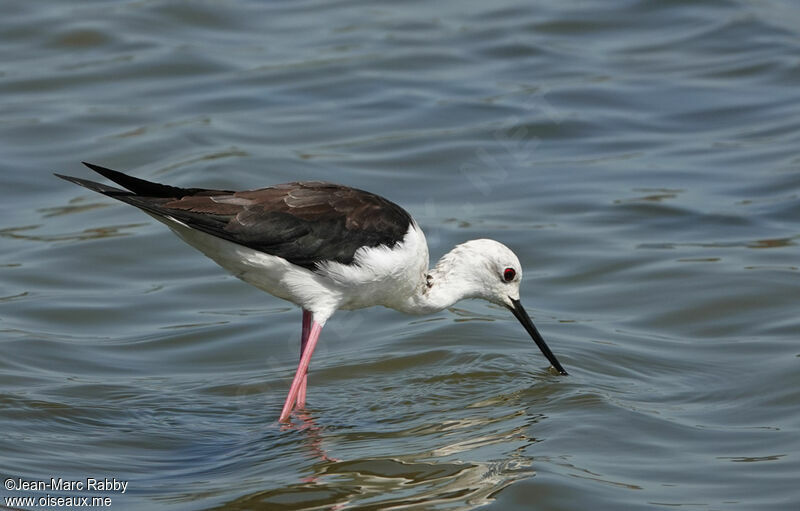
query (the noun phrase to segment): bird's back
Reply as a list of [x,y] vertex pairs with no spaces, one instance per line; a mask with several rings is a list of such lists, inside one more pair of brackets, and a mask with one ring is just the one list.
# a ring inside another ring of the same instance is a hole
[[127,189],[123,190],[91,181],[65,176],[58,176],[80,185],[135,206],[160,219],[173,219],[190,228],[252,249],[282,258],[299,267],[315,270],[320,262],[332,261],[347,265],[352,264],[358,248],[385,246],[391,248],[401,241],[412,223],[411,217],[403,208],[378,195],[346,186],[322,182],[294,182],[254,190],[238,191],[175,187],[154,183],[99,166],[87,164],[90,168]]

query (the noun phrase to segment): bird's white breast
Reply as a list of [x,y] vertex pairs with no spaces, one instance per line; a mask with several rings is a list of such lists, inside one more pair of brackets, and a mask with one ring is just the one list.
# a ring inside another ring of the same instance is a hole
[[319,274],[332,284],[345,290],[339,309],[355,309],[378,305],[402,310],[410,295],[421,292],[424,285],[429,259],[427,243],[423,231],[413,221],[402,240],[390,248],[383,245],[376,247],[362,247],[355,254],[353,264],[346,265],[333,261],[327,261],[319,264]]

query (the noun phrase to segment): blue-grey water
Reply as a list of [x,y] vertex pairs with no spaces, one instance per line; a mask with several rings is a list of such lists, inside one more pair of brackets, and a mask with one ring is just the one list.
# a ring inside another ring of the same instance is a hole
[[[0,31],[0,473],[13,484],[58,479],[83,483],[83,489],[3,489],[4,507],[64,509],[46,498],[106,497],[114,510],[384,509],[601,510],[653,509],[792,510],[800,503],[800,249],[800,5],[792,0],[451,2],[94,1],[4,2]],[[252,188],[299,179],[321,179],[353,185],[388,196],[411,211],[426,231],[433,260],[467,238],[493,237],[513,247],[525,268],[522,301],[570,376],[556,376],[509,311],[480,302],[466,302],[429,317],[410,317],[383,308],[339,313],[327,323],[311,366],[308,410],[283,427],[276,420],[298,360],[300,311],[237,280],[139,211],[52,177],[52,172],[94,178],[81,159],[178,186]],[[128,483],[125,492],[86,487],[90,478]]]

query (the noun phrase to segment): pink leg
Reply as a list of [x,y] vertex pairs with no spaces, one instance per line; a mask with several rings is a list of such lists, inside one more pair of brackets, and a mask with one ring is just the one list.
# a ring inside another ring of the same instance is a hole
[[282,410],[279,421],[283,422],[287,421],[296,399],[303,379],[307,372],[310,360],[317,343],[322,327],[323,326],[313,320],[306,347],[304,351]]
[[[302,360],[302,356],[305,351],[311,324],[312,315],[308,310],[303,309],[302,329],[300,357]],[[298,389],[296,408],[299,409],[304,409],[306,402],[307,378],[307,370],[306,373],[303,377],[299,390]]]

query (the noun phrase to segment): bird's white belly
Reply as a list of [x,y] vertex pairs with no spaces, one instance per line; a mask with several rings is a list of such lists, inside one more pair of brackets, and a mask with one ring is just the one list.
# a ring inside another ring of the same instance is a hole
[[254,286],[278,297],[299,304],[288,290],[287,286],[282,284],[282,279],[291,265],[284,259],[266,254],[185,226],[182,222],[169,218],[164,219],[153,216],[163,222],[185,242],[202,252],[236,277]]
[[316,272],[292,264],[283,258],[267,254],[193,229],[174,219],[154,217],[168,225],[179,237],[240,279],[262,290],[313,312],[316,321],[324,323],[336,309],[356,309],[380,305],[402,310],[412,294],[420,292],[428,264],[428,253],[424,235],[414,223],[401,241],[393,247],[363,248],[356,252],[354,264],[347,265],[332,261],[321,262]]

